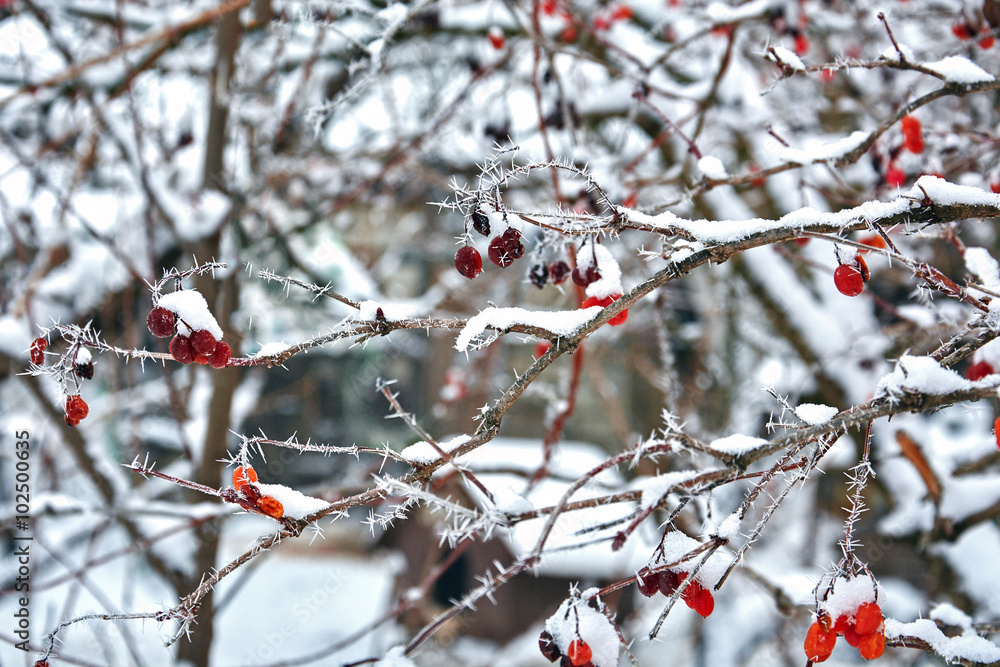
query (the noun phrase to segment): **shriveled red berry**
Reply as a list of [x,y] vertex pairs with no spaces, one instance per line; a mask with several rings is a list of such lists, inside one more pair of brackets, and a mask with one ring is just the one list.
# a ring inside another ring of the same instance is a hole
[[541,264],[536,264],[531,268],[529,276],[532,283],[539,289],[543,288],[547,281],[549,274],[547,265]]
[[552,635],[547,631],[543,631],[539,638],[539,648],[543,656],[551,662],[557,661],[562,656],[556,644]]
[[565,282],[569,276],[571,272],[569,265],[564,261],[559,260],[553,263],[549,267],[549,276],[552,283],[556,285],[559,285]]
[[650,571],[649,567],[644,567],[637,572],[637,585],[640,593],[646,597],[652,597],[659,592],[658,575]]
[[263,496],[257,501],[258,505],[264,514],[276,519],[281,519],[284,515],[284,511],[282,503],[276,499],[270,496]]
[[227,343],[220,341],[217,345],[214,352],[207,358],[208,364],[217,369],[223,368],[227,366],[231,358],[231,348]]
[[472,279],[476,277],[482,270],[482,259],[480,254],[473,246],[464,246],[457,251],[455,258],[455,266],[459,273],[467,278]]
[[879,605],[873,602],[868,602],[860,605],[856,613],[855,621],[854,625],[857,632],[862,635],[868,635],[876,631],[883,622],[883,616]]
[[214,352],[218,342],[211,332],[204,330],[198,330],[193,332],[190,338],[192,347],[196,355],[205,355],[206,357]]
[[147,327],[152,334],[157,337],[169,337],[173,335],[175,324],[175,316],[173,312],[163,307],[156,307],[151,310],[147,317]]
[[74,364],[73,370],[76,375],[81,378],[87,380],[93,379],[94,373],[94,365],[92,361],[86,361],[86,362]]
[[172,357],[177,361],[183,364],[189,364],[193,362],[195,358],[195,353],[192,347],[190,338],[186,336],[177,335],[170,341],[169,350]]
[[595,263],[585,267],[578,267],[572,271],[572,278],[574,283],[582,287],[586,287],[601,279],[601,274]]
[[47,341],[43,338],[39,337],[32,342],[29,349],[30,362],[38,366],[42,365],[44,361],[44,352],[47,347]]
[[507,252],[515,259],[522,257],[524,253],[524,247],[521,239],[521,235],[519,231],[512,226],[505,230],[501,236],[505,244]]
[[822,662],[828,659],[832,653],[836,643],[836,634],[832,631],[828,632],[824,630],[818,622],[814,622],[810,627],[805,638],[804,647],[807,659],[813,662]]
[[64,419],[66,424],[74,427],[78,425],[81,420],[72,417],[68,414],[64,414]]
[[489,218],[486,214],[477,208],[471,214],[473,229],[483,236],[488,236],[491,230]]
[[977,381],[985,377],[994,373],[995,371],[989,363],[983,360],[970,364],[966,372],[967,378],[971,381]]
[[89,413],[89,407],[79,394],[67,397],[65,407],[65,415],[69,418],[79,421],[85,418]]
[[592,657],[592,649],[582,640],[576,639],[569,644],[566,655],[574,667],[579,667],[591,661]]
[[257,474],[252,466],[248,466],[245,468],[242,466],[238,466],[234,471],[232,477],[233,486],[236,490],[240,490],[248,483],[256,483],[258,480]]
[[662,595],[667,596],[673,595],[683,577],[672,571],[668,570],[662,570],[657,575],[657,584]]
[[847,296],[856,296],[862,293],[864,286],[864,280],[862,272],[856,266],[845,264],[841,264],[836,269],[834,275],[834,281],[837,288],[841,293]]
[[867,660],[873,660],[882,656],[885,648],[885,637],[884,632],[880,631],[863,636],[857,648],[861,657]]
[[488,248],[488,256],[491,262],[500,267],[505,268],[514,262],[514,258],[507,249],[507,245],[502,236],[496,236],[490,242]]

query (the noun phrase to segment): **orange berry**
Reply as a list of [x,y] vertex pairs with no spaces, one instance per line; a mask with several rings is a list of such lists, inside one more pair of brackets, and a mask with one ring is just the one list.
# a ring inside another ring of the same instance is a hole
[[30,361],[37,366],[43,365],[44,360],[44,352],[47,347],[47,341],[43,338],[36,338],[32,343],[29,350]]
[[819,621],[812,623],[807,633],[804,644],[804,649],[808,660],[815,662],[822,662],[828,659],[833,652],[836,642],[836,634],[832,631],[824,631]]
[[844,295],[853,297],[861,294],[864,288],[864,279],[863,274],[856,266],[845,264],[840,264],[834,272],[834,280],[836,288]]
[[592,657],[592,649],[583,641],[578,639],[572,641],[568,646],[566,655],[573,667],[579,667],[591,661]]
[[854,647],[858,647],[863,638],[863,636],[856,631],[853,623],[849,623],[845,628],[843,634],[845,639],[850,646]]
[[270,496],[263,496],[258,500],[258,504],[263,513],[275,519],[281,519],[284,515],[283,505],[276,499]]
[[245,470],[241,465],[234,470],[232,478],[233,484],[236,490],[240,490],[248,483],[256,483],[258,479],[257,474],[252,466],[247,466]]
[[67,397],[65,407],[65,413],[67,420],[72,419],[78,422],[85,418],[89,412],[89,407],[79,394]]
[[868,635],[876,631],[882,623],[883,617],[880,608],[876,603],[870,602],[860,605],[857,611],[854,626],[859,635]]
[[997,443],[998,449],[1000,449],[1000,416],[994,422],[993,429]]
[[885,646],[885,639],[884,632],[880,631],[863,636],[858,647],[861,657],[867,660],[873,660],[881,657],[884,652]]

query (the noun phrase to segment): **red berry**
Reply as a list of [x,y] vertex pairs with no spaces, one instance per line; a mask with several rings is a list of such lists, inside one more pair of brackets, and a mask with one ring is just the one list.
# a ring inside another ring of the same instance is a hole
[[799,34],[794,39],[794,50],[796,54],[800,56],[804,55],[808,52],[810,44],[808,39],[804,34]]
[[658,575],[651,572],[648,567],[643,567],[637,574],[637,585],[640,593],[646,597],[652,597],[659,592]]
[[873,248],[883,249],[887,248],[887,244],[881,235],[877,234],[871,234],[859,239],[859,243],[869,246]]
[[227,366],[231,358],[231,348],[226,342],[219,342],[216,347],[213,353],[207,357],[208,364],[217,369],[223,368]]
[[844,638],[849,645],[853,647],[858,647],[863,638],[855,629],[853,623],[848,623],[843,632]]
[[981,360],[970,365],[966,372],[967,378],[971,381],[977,381],[995,372],[991,365],[987,362]]
[[995,37],[992,35],[987,35],[979,40],[978,44],[981,48],[985,50],[989,49],[993,47],[995,43]]
[[567,656],[574,667],[579,667],[591,661],[592,657],[592,651],[588,645],[583,641],[578,639],[572,641],[567,648]]
[[695,582],[692,582],[685,591],[684,597],[687,605],[702,617],[708,617],[714,610],[714,598],[711,591],[701,586]]
[[68,421],[72,419],[78,422],[84,419],[89,413],[89,407],[79,394],[67,397],[65,407],[65,415]]
[[906,180],[905,173],[900,169],[896,167],[890,167],[886,170],[885,177],[885,181],[888,186],[898,188],[903,186]]
[[669,570],[662,570],[657,575],[658,579],[657,581],[660,592],[665,596],[672,596],[676,590],[683,576]]
[[[610,319],[608,323],[612,326],[618,326],[624,323],[628,317],[628,309],[626,308]],[[612,295],[608,304],[603,304],[606,306],[622,297],[622,295]]]
[[521,235],[519,231],[513,227],[509,227],[501,236],[506,246],[506,249],[513,259],[517,259],[523,256],[524,252],[524,247],[521,239]]
[[30,362],[38,366],[42,365],[44,361],[44,352],[47,347],[47,341],[43,338],[39,337],[32,342],[29,349]]
[[823,69],[821,72],[821,78],[824,83],[828,83],[832,82],[836,74],[835,70],[831,69]]
[[856,267],[848,264],[841,264],[836,269],[834,275],[834,281],[837,288],[841,293],[847,296],[857,296],[864,290],[864,281],[862,272]]
[[258,480],[257,474],[252,466],[247,466],[246,468],[239,466],[234,471],[232,477],[233,486],[236,490],[240,490],[248,483],[256,483]]
[[531,268],[529,276],[531,281],[537,288],[542,289],[547,281],[549,273],[547,265],[541,264],[536,264]]
[[190,338],[186,336],[177,335],[170,341],[169,349],[171,356],[177,361],[183,364],[189,364],[193,362],[195,358],[195,353],[192,347]]
[[992,193],[996,194],[1000,194],[1000,181],[989,184],[990,185],[990,189]]
[[505,268],[511,264],[515,259],[510,253],[507,247],[507,244],[502,236],[496,236],[490,242],[488,248],[488,256],[491,262],[500,267]]
[[[459,273],[467,278],[472,279],[476,277],[482,270],[482,259],[480,254],[473,246],[464,246],[457,251],[455,258],[455,266]],[[492,248],[492,241],[490,247]]]
[[195,354],[194,363],[201,365],[208,365],[208,356],[200,354]]
[[869,660],[873,660],[881,657],[884,652],[885,646],[885,637],[883,632],[879,631],[863,636],[857,648],[862,658]]
[[578,38],[578,31],[575,25],[570,24],[565,27],[560,34],[559,38],[562,42],[570,44],[575,43]]
[[554,14],[556,10],[557,6],[555,0],[544,0],[541,4],[541,9],[543,13],[550,16]]
[[836,634],[831,631],[824,631],[819,622],[814,622],[809,629],[804,643],[804,647],[807,659],[813,662],[822,662],[828,659],[832,653],[836,643]]
[[548,352],[552,347],[552,343],[548,341],[543,340],[537,342],[534,348],[534,356],[536,359],[539,358]]
[[625,20],[630,20],[634,14],[630,6],[626,5],[621,5],[613,8],[611,15],[612,20],[620,21]]
[[919,120],[911,115],[906,115],[901,120],[901,130],[905,140],[904,145],[908,151],[919,154],[923,152],[924,148],[924,142],[922,134],[922,126]]
[[280,519],[284,516],[284,512],[282,503],[273,497],[267,496],[263,496],[258,500],[258,504],[263,513],[275,519]]
[[203,355],[207,356],[213,353],[217,345],[217,341],[210,331],[204,330],[197,330],[190,337],[192,348],[196,355]]
[[561,657],[561,653],[555,643],[552,635],[547,631],[543,631],[539,638],[539,647],[543,656],[551,662],[555,662]]
[[1000,448],[1000,417],[997,417],[994,422],[993,429],[997,444],[999,450]]
[[951,30],[956,37],[961,40],[966,40],[970,39],[972,35],[969,29],[965,24],[960,23],[953,25]]
[[596,31],[605,31],[609,29],[611,24],[610,20],[604,16],[597,16],[593,22],[593,26]]
[[68,414],[64,414],[64,419],[66,424],[74,427],[79,424],[81,420],[70,417]]
[[861,255],[856,255],[856,264],[858,269],[861,273],[863,281],[866,282],[870,279],[870,272],[864,259]]
[[505,37],[502,29],[497,26],[492,26],[488,31],[488,38],[494,49],[499,50],[503,49],[505,45]]
[[848,616],[844,615],[840,615],[837,619],[833,627],[833,631],[838,635],[843,635],[845,631],[850,625]]
[[169,337],[173,335],[175,323],[175,316],[173,312],[163,307],[156,307],[151,310],[147,317],[147,327],[152,334],[157,337]]
[[882,623],[883,617],[880,608],[876,603],[869,602],[861,605],[857,611],[854,625],[857,633],[863,635],[868,635],[876,631]]

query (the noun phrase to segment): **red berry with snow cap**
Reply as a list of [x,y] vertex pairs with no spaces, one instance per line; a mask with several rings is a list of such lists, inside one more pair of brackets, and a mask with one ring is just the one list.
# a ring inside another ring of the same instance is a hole
[[192,347],[196,355],[202,355],[207,356],[213,353],[216,347],[218,342],[211,332],[204,330],[193,331],[193,333],[190,338]]
[[29,351],[30,362],[40,367],[44,362],[44,353],[47,347],[47,341],[43,338],[39,337],[32,342]]
[[591,661],[592,657],[592,650],[583,640],[577,639],[571,642],[567,648],[566,657],[568,657],[573,667],[580,667]]
[[837,288],[844,295],[853,297],[861,294],[864,288],[864,280],[863,275],[859,268],[852,265],[842,264],[836,268],[834,275],[834,281]]
[[151,310],[147,317],[147,327],[152,334],[157,337],[169,337],[173,335],[175,324],[175,316],[173,312],[163,307],[156,307]]
[[861,604],[857,611],[854,625],[857,632],[861,635],[868,635],[876,631],[883,622],[883,616],[880,608],[874,601]]

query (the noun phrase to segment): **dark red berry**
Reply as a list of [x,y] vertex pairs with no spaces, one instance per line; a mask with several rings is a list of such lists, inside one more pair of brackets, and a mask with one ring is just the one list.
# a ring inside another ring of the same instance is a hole
[[193,362],[195,358],[195,353],[192,347],[190,338],[186,336],[177,335],[170,341],[169,350],[172,357],[177,361],[183,364],[189,364]]
[[192,347],[196,355],[203,355],[207,356],[213,353],[216,347],[218,342],[211,332],[204,330],[197,330],[190,337]]
[[601,274],[595,263],[585,267],[578,267],[573,270],[572,276],[574,283],[582,287],[586,287],[601,279]]
[[39,366],[43,364],[44,360],[44,352],[47,347],[47,341],[43,338],[39,337],[32,342],[29,351],[29,356],[31,363]]
[[665,596],[671,596],[676,591],[681,579],[676,572],[668,570],[664,570],[657,573],[658,581],[658,587],[661,593]]
[[173,335],[175,323],[175,316],[173,312],[165,308],[157,307],[151,310],[147,317],[147,327],[152,334],[157,337],[169,337]]
[[637,574],[637,583],[640,593],[646,597],[652,597],[659,592],[658,575],[652,572],[648,567],[643,567]]
[[539,289],[543,288],[547,281],[549,274],[548,268],[543,264],[535,264],[530,271],[530,278],[532,283]]
[[74,373],[79,377],[86,380],[92,379],[94,375],[94,365],[92,361],[74,364]]
[[505,244],[507,251],[513,259],[517,259],[523,256],[524,252],[524,247],[521,239],[521,235],[519,231],[513,227],[509,227],[501,236]]
[[488,256],[491,262],[500,267],[505,268],[511,264],[515,259],[510,253],[502,236],[496,236],[490,242],[488,248]]
[[467,278],[472,279],[476,277],[482,270],[482,259],[480,254],[473,246],[464,246],[457,251],[455,258],[455,266],[459,273]]
[[860,269],[852,265],[842,264],[836,268],[834,275],[834,281],[837,288],[841,293],[847,296],[856,296],[862,293],[864,286],[864,278]]
[[543,656],[551,662],[555,662],[561,657],[561,653],[555,643],[552,635],[547,631],[543,631],[539,638],[539,647]]
[[564,261],[559,260],[551,264],[549,268],[549,274],[552,284],[559,285],[566,281],[571,272],[569,265]]
[[208,355],[208,364],[217,369],[226,367],[229,363],[231,356],[231,348],[226,342],[219,342],[211,355]]
[[473,211],[471,216],[473,229],[483,236],[489,236],[491,229],[489,219],[487,215],[477,208]]

